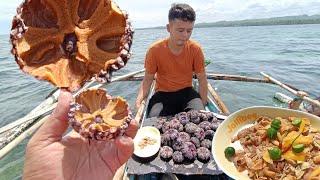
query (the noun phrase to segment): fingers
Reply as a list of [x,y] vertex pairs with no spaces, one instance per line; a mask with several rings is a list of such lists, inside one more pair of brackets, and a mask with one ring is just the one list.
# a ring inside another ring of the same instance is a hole
[[35,134],[31,140],[32,142],[39,143],[45,143],[41,145],[47,145],[57,141],[61,140],[62,136],[67,129],[68,127],[68,120],[67,115],[69,111],[70,107],[70,103],[72,99],[72,97],[71,93],[64,90],[61,90],[58,100],[58,102],[57,106],[49,118],[40,128]]
[[125,136],[118,136],[120,137],[116,138],[115,142],[117,149],[118,153],[118,157],[120,165],[121,165],[126,162],[130,158],[133,153],[134,149],[133,141],[132,138]]
[[129,137],[134,138],[136,134],[139,127],[139,123],[136,121],[138,120],[132,119],[129,125],[127,131],[126,129],[125,135]]

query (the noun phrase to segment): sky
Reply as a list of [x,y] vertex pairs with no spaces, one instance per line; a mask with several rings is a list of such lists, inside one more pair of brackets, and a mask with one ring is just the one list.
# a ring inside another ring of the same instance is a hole
[[[126,10],[129,14],[129,16],[135,28],[162,26],[166,25],[168,11],[172,3],[186,3],[190,5],[195,9],[197,17],[196,23],[207,22],[213,22],[225,20],[227,21],[236,20],[276,17],[296,15],[302,15],[304,14],[309,15],[320,14],[320,0],[182,0],[178,1],[174,0],[114,0],[122,10]],[[12,18],[16,12],[16,8],[23,0],[0,0],[0,34],[9,34]]]

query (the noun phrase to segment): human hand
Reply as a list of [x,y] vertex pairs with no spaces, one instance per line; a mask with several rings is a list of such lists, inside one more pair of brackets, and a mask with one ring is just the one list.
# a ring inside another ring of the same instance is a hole
[[90,142],[74,131],[66,136],[62,137],[68,127],[67,113],[69,112],[69,106],[72,99],[71,93],[65,91],[61,91],[59,98],[57,107],[49,118],[32,137],[27,146],[24,166],[23,179],[27,180],[28,179],[51,179],[90,179],[94,180],[105,179],[112,179],[117,169],[129,159],[133,152],[133,141],[132,139],[135,135],[138,127],[136,121],[132,120],[124,136],[120,136],[114,140],[108,141],[100,141],[90,140]]

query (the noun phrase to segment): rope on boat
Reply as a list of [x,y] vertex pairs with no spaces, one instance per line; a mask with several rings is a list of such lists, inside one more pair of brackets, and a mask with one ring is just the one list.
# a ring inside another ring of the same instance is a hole
[[287,84],[282,83],[274,78],[270,76],[263,72],[260,72],[263,76],[271,81],[276,84],[285,89],[293,94],[310,103],[316,106],[320,107],[320,102],[316,100],[312,99],[311,98],[306,95],[308,94],[301,92],[303,91],[297,91],[293,89],[286,85]]

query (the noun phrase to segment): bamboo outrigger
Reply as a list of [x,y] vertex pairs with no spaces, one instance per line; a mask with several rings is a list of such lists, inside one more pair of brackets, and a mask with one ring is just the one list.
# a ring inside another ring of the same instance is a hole
[[[57,90],[44,100],[44,101],[28,114],[24,117],[5,126],[0,128],[0,159],[2,158],[15,147],[21,142],[36,131],[46,120],[48,118],[48,114],[56,107],[57,103],[57,99],[59,94],[59,90]],[[262,72],[260,73],[266,78],[259,78],[235,75],[219,74],[207,73],[207,79],[214,80],[239,81],[243,82],[247,82],[266,83],[278,85],[291,93],[296,96],[300,97],[307,102],[320,107],[320,102],[316,100],[309,98],[307,93],[302,93],[296,88],[287,84],[285,84]],[[209,111],[215,111],[216,115],[222,114],[227,115],[231,113],[218,94],[214,89],[210,83],[208,83],[208,89]],[[112,79],[111,83],[117,81],[141,81],[143,77],[144,70],[139,70],[122,76],[116,77]],[[136,120],[142,121],[146,115],[146,107],[147,101],[144,101],[139,109],[136,114]],[[88,88],[99,88],[104,84],[100,84],[93,86],[94,81],[92,81],[87,83],[84,87],[74,94],[74,96],[78,94],[84,90]],[[128,177],[123,175],[124,170],[126,166],[122,166],[116,175],[117,178],[125,179]],[[220,116],[223,118],[225,116]],[[153,93],[149,93],[149,95]]]

